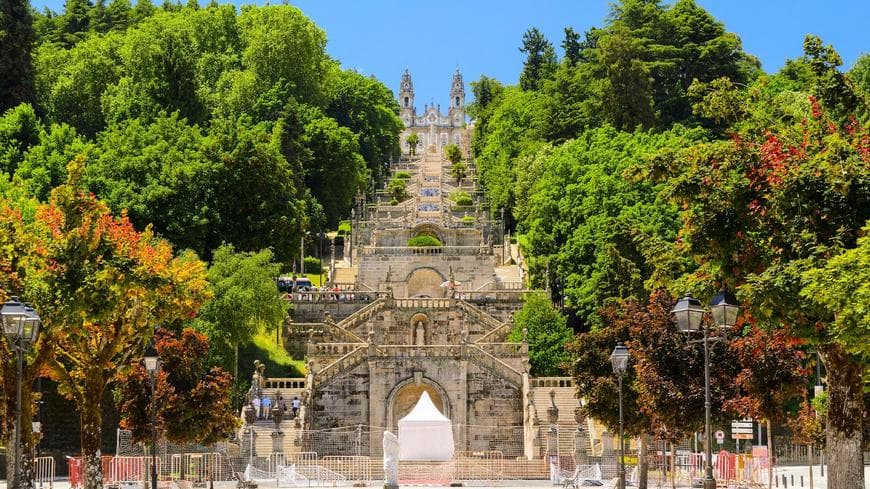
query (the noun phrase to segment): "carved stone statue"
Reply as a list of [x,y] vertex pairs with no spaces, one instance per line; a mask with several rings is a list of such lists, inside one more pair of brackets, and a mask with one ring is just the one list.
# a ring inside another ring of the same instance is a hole
[[397,436],[389,431],[385,431],[383,435],[383,449],[384,489],[398,489],[399,442]]
[[415,345],[420,346],[425,345],[425,328],[422,321],[418,321],[415,330]]
[[259,395],[259,394],[265,386],[267,378],[265,375],[265,364],[260,362],[259,360],[254,360],[254,372],[252,376],[251,391],[251,396]]

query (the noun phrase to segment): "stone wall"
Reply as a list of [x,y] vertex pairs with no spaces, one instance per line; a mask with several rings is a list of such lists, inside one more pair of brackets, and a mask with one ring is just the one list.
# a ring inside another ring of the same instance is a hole
[[[406,297],[406,286],[404,282],[414,270],[422,268],[429,268],[439,271],[444,281],[448,279],[451,266],[456,280],[462,283],[461,290],[473,290],[493,281],[493,268],[495,260],[494,255],[477,255],[453,256],[445,254],[422,255],[418,254],[405,255],[369,257],[359,262],[358,282],[370,285],[375,284],[381,284],[381,289],[385,289],[387,285],[391,286],[396,297]],[[388,270],[391,276],[391,283],[386,283]]]

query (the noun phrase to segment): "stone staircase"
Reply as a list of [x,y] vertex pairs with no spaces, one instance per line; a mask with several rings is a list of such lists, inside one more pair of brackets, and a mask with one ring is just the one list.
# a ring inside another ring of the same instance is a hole
[[[546,448],[546,432],[549,428],[548,411],[554,402],[559,411],[557,423],[559,427],[559,453],[571,453],[574,448],[574,439],[573,434],[577,427],[577,423],[574,416],[574,409],[579,406],[579,400],[575,397],[576,389],[570,377],[546,377],[531,379],[531,387],[532,401],[535,407],[542,445]],[[552,401],[550,395],[551,390],[555,395]],[[588,426],[583,428],[588,431]]]
[[353,284],[356,282],[357,272],[357,267],[342,267],[336,266],[332,279],[333,283],[340,284]]

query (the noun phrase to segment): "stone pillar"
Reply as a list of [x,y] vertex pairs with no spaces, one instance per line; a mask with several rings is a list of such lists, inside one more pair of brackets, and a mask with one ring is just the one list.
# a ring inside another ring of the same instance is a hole
[[461,379],[459,393],[454,403],[456,408],[454,412],[455,421],[460,427],[458,435],[459,439],[457,445],[463,450],[470,450],[468,439],[468,370],[468,361],[464,357],[459,363],[460,368],[459,377]]
[[252,459],[257,456],[256,449],[256,442],[257,434],[254,425],[256,414],[250,405],[244,406],[242,411],[245,424],[244,428],[242,431],[242,438],[240,441],[242,456],[247,459]]
[[547,431],[547,459],[550,472],[551,481],[558,482],[559,476],[560,464],[558,438],[558,420],[559,410],[555,403],[555,391],[551,390],[549,394],[551,399],[551,406],[547,409],[547,413],[549,424],[549,428]]

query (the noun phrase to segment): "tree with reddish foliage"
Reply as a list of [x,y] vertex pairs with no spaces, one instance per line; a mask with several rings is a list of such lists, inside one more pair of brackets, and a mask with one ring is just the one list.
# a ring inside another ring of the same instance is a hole
[[[839,59],[830,47],[823,47],[818,39],[810,36],[805,43],[805,57],[814,79],[801,117],[750,118],[733,125],[731,140],[698,144],[682,150],[671,150],[653,159],[649,175],[668,175],[668,195],[683,208],[683,225],[679,238],[682,249],[700,265],[692,280],[708,283],[721,281],[730,286],[739,285],[738,296],[759,326],[774,329],[782,328],[816,348],[826,366],[830,409],[827,419],[827,450],[830,462],[829,483],[830,489],[864,489],[863,446],[864,378],[870,364],[867,356],[856,352],[854,346],[870,344],[870,330],[856,327],[852,321],[838,321],[840,304],[806,292],[816,278],[813,270],[825,270],[832,259],[855,248],[870,217],[870,132],[850,113],[860,101],[855,98],[847,79],[835,73]],[[761,99],[756,104],[777,102]]]
[[[233,411],[230,392],[232,385],[231,376],[220,367],[207,367],[209,342],[205,335],[187,327],[179,333],[167,328],[160,328],[155,335],[155,347],[158,353],[161,367],[157,377],[155,393],[157,407],[157,421],[158,431],[166,440],[180,445],[193,444],[209,445],[226,438],[237,426],[238,418]],[[131,370],[119,379],[119,406],[122,417],[121,427],[131,431],[134,442],[151,443],[151,395],[149,374],[141,363],[137,362],[131,365]]]
[[[23,215],[10,200],[0,201],[0,226],[17,234],[0,240],[30,244],[18,248],[0,264],[0,283],[33,302],[43,321],[42,335],[36,345],[22,381],[23,385],[30,385],[37,375],[46,374],[58,383],[59,392],[76,403],[80,420],[85,489],[99,489],[102,485],[100,458],[102,427],[101,407],[106,387],[142,353],[155,324],[175,325],[193,317],[201,304],[209,295],[204,264],[189,252],[174,257],[169,243],[154,236],[149,228],[139,233],[126,217],[112,215],[107,206],[83,188],[84,157],[77,157],[68,166],[68,182],[53,190],[48,203],[37,207],[34,213],[25,217],[26,226],[15,227],[9,220]],[[22,417],[22,426],[29,426],[30,409]],[[23,439],[32,439],[28,429]]]

